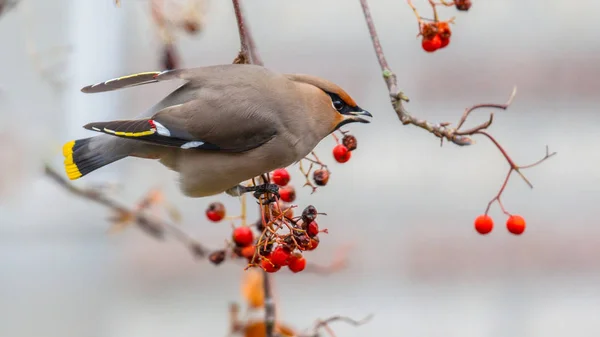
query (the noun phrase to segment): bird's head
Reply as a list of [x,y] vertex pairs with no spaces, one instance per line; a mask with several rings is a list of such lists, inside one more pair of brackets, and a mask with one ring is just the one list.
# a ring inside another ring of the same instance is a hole
[[318,110],[334,118],[329,118],[333,124],[332,131],[336,130],[344,125],[357,122],[362,123],[370,123],[370,121],[362,117],[373,117],[369,112],[359,107],[346,91],[337,85],[327,80],[313,76],[296,74],[287,76],[294,81],[309,84],[319,89],[321,94],[319,98],[319,104],[324,104],[325,106]]

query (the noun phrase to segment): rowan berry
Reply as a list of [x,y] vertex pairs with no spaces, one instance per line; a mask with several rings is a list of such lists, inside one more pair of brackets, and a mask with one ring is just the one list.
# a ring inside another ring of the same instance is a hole
[[423,38],[422,43],[422,48],[427,52],[433,52],[437,50],[441,47],[442,42],[440,37],[436,34],[435,36],[429,39]]
[[291,271],[295,273],[297,273],[305,269],[306,265],[306,259],[301,255],[303,254],[295,253],[290,257],[288,266]]
[[311,237],[318,235],[319,231],[319,227],[317,223],[314,221],[313,221],[307,225],[307,234]]
[[351,157],[351,153],[348,149],[347,147],[342,144],[339,144],[334,147],[333,152],[334,157],[336,161],[340,163],[344,163],[348,161]]
[[309,243],[306,248],[306,250],[310,251],[315,250],[318,246],[320,242],[320,241],[319,237],[315,236],[310,239]]
[[438,27],[436,23],[434,22],[430,22],[432,23],[426,23],[422,24],[421,29],[421,36],[422,34],[424,40],[429,40],[436,36],[438,32]]
[[315,220],[318,214],[317,210],[313,205],[309,205],[303,210],[302,215],[302,219],[303,223],[307,224]]
[[457,9],[457,10],[464,11],[468,11],[471,7],[472,3],[471,0],[455,0],[455,5]]
[[253,242],[253,235],[252,231],[249,227],[245,226],[241,226],[234,229],[232,237],[237,246],[242,247],[244,247],[252,244]]
[[493,228],[493,222],[492,218],[487,215],[481,215],[476,218],[474,225],[477,232],[483,235],[487,234],[491,232]]
[[344,135],[343,139],[342,140],[342,144],[349,150],[347,151],[352,151],[356,149],[357,147],[357,140],[355,136],[351,135]]
[[273,264],[280,266],[284,266],[288,264],[291,254],[291,250],[284,246],[279,246],[274,249],[270,255],[270,259]]
[[222,203],[218,202],[212,202],[208,207],[205,212],[208,219],[213,222],[219,222],[225,217],[226,213],[225,207]]
[[285,202],[291,203],[292,202],[296,199],[296,194],[295,190],[293,186],[287,185],[289,186],[281,187],[279,189],[280,199]]
[[256,248],[254,245],[249,245],[240,249],[239,255],[248,259],[250,259],[254,256]]
[[273,263],[268,260],[269,257],[268,256],[264,256],[267,258],[263,258],[260,265],[266,272],[271,273],[277,272],[281,267],[281,266],[273,264]]
[[284,168],[280,168],[273,171],[271,176],[273,183],[274,183],[280,186],[284,186],[288,184],[291,179],[289,172]]
[[325,169],[318,169],[313,172],[313,179],[316,185],[320,186],[324,186],[328,183],[329,177],[329,171]]
[[438,34],[442,40],[443,39],[450,38],[452,34],[451,29],[449,23],[444,21],[445,22],[439,22],[437,23],[438,27]]
[[522,234],[525,230],[526,226],[526,223],[524,218],[518,215],[511,215],[508,219],[506,225],[509,232],[513,234],[518,235]]
[[226,255],[224,250],[217,250],[219,251],[212,252],[209,256],[209,261],[214,264],[217,265],[221,264],[225,259]]

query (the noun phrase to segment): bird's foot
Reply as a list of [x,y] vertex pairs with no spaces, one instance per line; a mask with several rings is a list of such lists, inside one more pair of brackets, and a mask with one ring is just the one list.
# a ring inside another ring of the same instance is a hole
[[[245,193],[252,192],[255,198],[259,199],[262,195],[267,194],[267,196],[270,194],[278,198],[279,198],[279,187],[275,184],[261,184],[263,185],[252,186],[248,186],[238,185],[231,188],[225,191],[228,195],[233,196],[240,196]],[[266,202],[271,202],[276,201],[272,198],[270,196]]]

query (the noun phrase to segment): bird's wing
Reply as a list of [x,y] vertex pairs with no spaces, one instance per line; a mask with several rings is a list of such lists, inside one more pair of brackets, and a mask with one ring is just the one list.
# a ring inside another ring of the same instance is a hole
[[133,120],[125,120],[93,123],[83,126],[87,129],[112,135],[151,143],[159,145],[189,149],[197,149],[227,152],[243,152],[256,148],[272,139],[277,133],[277,123],[272,123],[265,116],[265,111],[251,108],[244,109],[238,105],[235,98],[230,98],[231,104],[223,105],[222,99],[208,99],[193,100],[183,104],[167,107],[149,118]]
[[81,89],[82,92],[87,93],[95,93],[111,91],[135,86],[167,80],[182,78],[181,75],[185,73],[185,69],[176,69],[174,70],[169,70],[160,72],[158,71],[137,73],[112,79],[102,82],[87,86]]

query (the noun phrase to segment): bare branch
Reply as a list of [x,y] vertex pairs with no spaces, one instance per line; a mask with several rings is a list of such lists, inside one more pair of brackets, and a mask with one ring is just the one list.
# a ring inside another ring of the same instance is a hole
[[209,250],[180,229],[168,223],[149,216],[135,209],[131,209],[106,196],[105,194],[93,189],[87,189],[79,188],[68,182],[48,165],[45,165],[45,174],[59,185],[71,193],[75,195],[102,205],[112,210],[119,216],[131,217],[133,221],[141,229],[156,239],[164,239],[165,235],[169,234],[181,243],[185,245],[194,256],[198,258],[203,258],[207,256]]
[[[255,43],[249,28],[245,19],[243,11],[240,4],[240,0],[232,0],[233,5],[237,23],[241,47],[240,52],[238,58],[244,61],[234,62],[235,63],[247,63],[251,64],[264,65],[256,49]],[[236,57],[236,61],[238,60]]]
[[335,337],[335,336],[332,330],[329,326],[329,324],[339,321],[352,325],[357,327],[365,324],[372,319],[373,315],[371,314],[359,321],[353,319],[348,317],[342,316],[334,316],[324,320],[319,320],[315,325],[310,334],[297,335],[296,337],[319,337],[319,329],[324,329],[328,332],[330,336]]
[[[426,130],[438,137],[442,141],[445,139],[459,146],[471,145],[475,143],[470,136],[490,126],[492,121],[492,116],[488,122],[471,129],[463,131],[458,130],[464,123],[469,114],[474,110],[482,108],[492,108],[507,109],[515,95],[514,89],[509,101],[505,104],[479,104],[466,109],[460,122],[458,127],[450,127],[451,123],[446,122],[438,123],[433,123],[414,117],[405,108],[404,103],[410,101],[402,91],[398,90],[396,74],[391,70],[386,59],[372,18],[367,0],[360,0],[363,12],[377,58],[379,62],[383,77],[387,86],[391,100],[392,105],[403,125],[411,124]],[[416,15],[419,16],[416,10],[410,1],[408,1]]]

